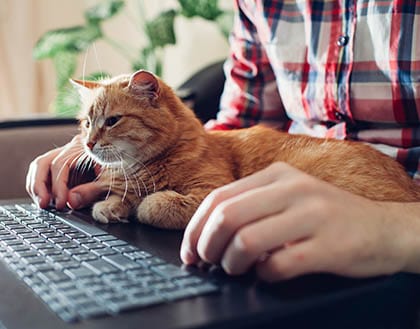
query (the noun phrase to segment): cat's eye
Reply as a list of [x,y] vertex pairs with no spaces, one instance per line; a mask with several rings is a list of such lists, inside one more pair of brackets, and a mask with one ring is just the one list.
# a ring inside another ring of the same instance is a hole
[[84,122],[85,120],[84,124],[85,128],[89,128],[90,127],[90,123],[89,119],[85,119]]
[[111,116],[113,117],[108,117],[105,121],[105,126],[110,127],[114,126],[121,118],[121,116]]

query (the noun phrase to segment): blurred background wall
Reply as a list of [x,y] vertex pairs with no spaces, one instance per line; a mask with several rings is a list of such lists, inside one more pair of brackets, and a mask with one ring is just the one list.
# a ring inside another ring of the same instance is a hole
[[[21,118],[52,114],[50,105],[55,95],[55,75],[52,61],[48,59],[40,61],[33,60],[32,50],[37,40],[48,30],[83,24],[83,10],[98,2],[93,0],[0,0],[0,119]],[[178,17],[175,22],[177,44],[165,47],[163,66],[163,77],[174,89],[200,68],[226,57],[228,48],[227,41],[213,23],[200,18],[192,18]],[[153,17],[166,8],[172,8],[177,5],[175,0],[142,0],[144,12],[139,13],[138,0],[126,0],[124,12],[110,19],[104,27],[107,33],[114,39],[134,47],[141,45],[144,40],[144,35],[137,23],[137,16],[141,14],[147,17]],[[104,70],[114,75],[131,71],[130,63],[105,42],[99,40],[86,54],[80,57],[76,76],[82,76],[83,61],[86,61],[86,72]],[[219,0],[220,7],[231,9],[233,0]]]

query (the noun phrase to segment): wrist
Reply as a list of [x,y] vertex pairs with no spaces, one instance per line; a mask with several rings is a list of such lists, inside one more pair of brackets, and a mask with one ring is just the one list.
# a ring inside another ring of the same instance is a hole
[[394,251],[391,250],[391,254],[396,255],[399,266],[398,266],[397,271],[420,273],[420,203],[383,203],[387,219],[386,224],[391,228],[388,237],[392,242],[391,244]]

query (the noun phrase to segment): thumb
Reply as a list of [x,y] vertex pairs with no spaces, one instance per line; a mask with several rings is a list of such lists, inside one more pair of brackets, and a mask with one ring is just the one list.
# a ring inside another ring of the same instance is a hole
[[68,196],[68,200],[67,205],[72,209],[80,209],[89,206],[100,199],[107,191],[107,190],[99,181],[95,181],[77,186],[70,190]]

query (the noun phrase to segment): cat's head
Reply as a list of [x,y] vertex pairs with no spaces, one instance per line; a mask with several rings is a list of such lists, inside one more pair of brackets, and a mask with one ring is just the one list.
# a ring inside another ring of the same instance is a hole
[[179,115],[182,105],[171,89],[158,78],[149,72],[142,70],[130,75],[122,75],[111,79],[94,82],[88,81],[72,80],[72,84],[78,89],[82,103],[82,110],[79,116],[82,132],[85,138],[85,151],[99,164],[109,166],[132,166],[138,163],[144,163],[162,153],[173,144],[177,137],[179,126]]

